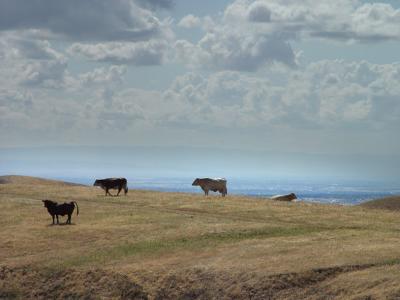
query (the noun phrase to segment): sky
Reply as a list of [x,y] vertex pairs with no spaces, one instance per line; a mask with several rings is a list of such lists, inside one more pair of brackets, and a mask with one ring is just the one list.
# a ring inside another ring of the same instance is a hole
[[[318,1],[272,0],[84,0],[0,0],[0,140],[2,172],[23,172],[22,158],[38,159],[35,153],[20,150],[38,148],[51,156],[53,152],[68,156],[68,149],[87,149],[94,152],[101,147],[119,147],[123,149],[143,149],[134,153],[139,156],[153,148],[179,153],[170,159],[178,166],[180,153],[198,154],[200,149],[216,149],[218,162],[211,150],[206,152],[213,166],[225,158],[219,153],[235,153],[228,166],[240,161],[242,166],[253,156],[264,163],[247,163],[246,172],[260,174],[270,166],[269,174],[308,174],[313,161],[322,162],[316,174],[326,174],[332,170],[357,176],[400,179],[400,141],[398,132],[400,127],[400,1],[322,0]],[[228,169],[240,175],[241,167]],[[165,155],[155,154],[161,161],[169,158]],[[11,155],[15,149],[25,154]]]

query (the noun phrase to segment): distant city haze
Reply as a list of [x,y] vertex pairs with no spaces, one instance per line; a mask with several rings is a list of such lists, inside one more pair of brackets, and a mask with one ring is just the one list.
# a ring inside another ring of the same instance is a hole
[[225,177],[228,181],[228,193],[258,196],[268,196],[295,192],[300,200],[332,203],[353,204],[380,197],[400,193],[400,180],[397,172],[399,159],[395,157],[390,160],[386,157],[325,155],[316,155],[293,153],[274,153],[205,148],[139,147],[48,147],[44,148],[17,148],[0,150],[0,174],[21,174],[56,179],[90,185],[98,178],[115,177],[126,177],[130,188],[166,191],[191,192],[202,192],[199,188],[190,186],[196,177]]
[[400,167],[399,157],[364,155],[338,155],[308,154],[283,152],[279,153],[256,151],[246,151],[227,149],[200,148],[150,147],[95,147],[91,146],[79,147],[48,147],[0,149],[0,174],[21,174],[50,177],[89,178],[120,176],[126,176],[134,178],[217,177],[252,179],[271,179],[275,180],[298,179],[317,181],[339,180],[400,182],[400,175],[398,171]]

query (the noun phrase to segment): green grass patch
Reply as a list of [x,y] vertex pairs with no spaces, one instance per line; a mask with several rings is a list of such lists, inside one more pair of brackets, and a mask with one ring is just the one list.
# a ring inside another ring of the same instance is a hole
[[125,243],[109,248],[95,251],[87,255],[72,258],[62,262],[60,267],[68,267],[79,266],[96,263],[105,263],[109,261],[116,260],[127,257],[139,255],[154,255],[181,250],[196,250],[209,247],[214,247],[224,243],[233,243],[251,239],[262,239],[278,237],[299,236],[325,231],[327,229],[315,227],[295,227],[291,228],[285,227],[270,227],[243,231],[232,231],[216,233],[209,233],[192,237],[186,237],[170,240],[152,240],[135,243]]
[[381,263],[380,263],[377,265],[384,266],[390,266],[399,265],[400,263],[400,258],[396,258],[392,259],[386,260]]

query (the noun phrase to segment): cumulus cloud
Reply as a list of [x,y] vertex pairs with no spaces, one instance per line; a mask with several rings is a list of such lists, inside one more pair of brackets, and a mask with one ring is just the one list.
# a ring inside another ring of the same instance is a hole
[[[393,130],[399,126],[400,114],[400,64],[377,65],[366,62],[348,62],[336,60],[315,62],[307,66],[300,66],[296,69],[288,69],[277,65],[265,72],[261,78],[252,73],[245,73],[234,71],[223,71],[206,75],[192,72],[176,78],[169,88],[162,91],[148,91],[132,88],[123,88],[122,84],[127,67],[119,66],[103,67],[81,74],[74,79],[81,84],[74,89],[60,89],[55,93],[46,93],[38,89],[12,88],[0,90],[0,110],[3,114],[0,133],[5,134],[4,128],[8,128],[7,134],[16,135],[27,125],[35,135],[44,134],[47,138],[55,136],[73,136],[75,140],[85,141],[86,136],[99,135],[110,138],[115,131],[123,136],[139,130],[149,130],[163,128],[175,131],[184,128],[211,130],[221,129],[229,131],[242,130],[309,130],[323,132],[327,129],[338,130],[357,130],[364,133],[374,130]],[[12,128],[2,123],[4,119],[8,123]]]
[[[357,42],[372,42],[386,40],[400,40],[400,9],[393,8],[390,4],[376,3],[363,3],[357,0],[319,1],[308,0],[304,1],[288,0],[237,0],[226,7],[222,17],[215,17],[212,22],[212,26],[203,27],[205,34],[196,44],[185,40],[178,40],[175,45],[177,58],[184,63],[193,67],[222,70],[257,71],[274,62],[282,63],[292,67],[297,65],[297,53],[291,46],[292,42],[307,39],[323,39],[332,41]],[[181,20],[179,25],[188,27],[197,26],[199,19],[189,14]]]
[[135,0],[136,2],[137,3],[142,6],[154,9],[155,8],[160,8],[169,9],[173,7],[175,3],[175,1],[173,0]]
[[190,14],[183,17],[178,24],[178,26],[185,28],[195,28],[200,26],[201,25],[201,21],[200,18],[191,14]]
[[[20,0],[10,1],[0,1],[0,33],[9,40],[14,36],[13,45],[22,55],[33,60],[41,60],[53,58],[59,54],[46,45],[48,40],[52,41],[75,42],[69,49],[69,54],[76,54],[93,61],[109,62],[115,64],[153,65],[162,64],[165,60],[169,43],[174,35],[170,27],[171,19],[159,20],[153,10],[157,8],[171,8],[174,2],[170,0],[153,0],[149,1],[133,0],[119,0],[115,1],[99,0],[82,1],[78,0],[66,1],[40,0],[24,1]],[[26,83],[34,83],[48,80],[37,75],[39,69],[44,68],[51,72],[61,73],[62,64],[37,62],[24,71],[28,77]]]
[[35,0],[30,1],[18,0],[5,0],[0,2],[0,30],[6,31],[17,30],[37,30],[42,34],[47,33],[49,37],[59,37],[64,39],[92,41],[130,41],[147,40],[154,37],[164,35],[167,26],[154,16],[152,12],[138,5],[146,3],[152,6],[157,5],[167,6],[170,1],[144,1],[120,0],[116,1],[98,0],[90,0],[86,1],[74,0],[69,1]]
[[237,72],[228,71],[215,73],[207,77],[201,77],[190,74],[177,79],[170,89],[165,92],[165,99],[180,99],[186,109],[182,115],[175,114],[175,122],[180,123],[211,124],[224,127],[288,126],[294,128],[337,128],[346,127],[350,124],[362,126],[364,129],[398,125],[400,109],[400,88],[394,83],[399,79],[400,69],[400,64],[377,65],[364,62],[357,62],[351,63],[339,61],[322,61],[311,64],[305,68],[289,71],[277,68],[273,71],[268,72],[264,78],[260,78]]
[[79,75],[78,77],[80,82],[82,86],[93,85],[100,85],[104,86],[105,84],[109,84],[122,83],[124,79],[124,75],[126,74],[127,68],[124,66],[112,66],[108,68],[97,68],[92,71],[85,73]]
[[227,28],[222,28],[207,33],[196,45],[184,40],[178,40],[175,45],[176,54],[179,59],[187,64],[192,66],[220,70],[255,71],[261,68],[268,63],[279,62],[291,66],[297,65],[296,56],[290,44],[284,39],[278,36],[270,36],[259,33],[251,33],[231,31]]
[[150,65],[156,65],[161,64],[165,61],[168,49],[168,43],[164,40],[152,40],[133,43],[121,43],[115,42],[95,44],[88,44],[76,43],[69,47],[68,51],[70,54],[82,56],[90,60],[102,62],[108,62],[116,64]]
[[255,2],[248,6],[247,16],[248,20],[252,22],[270,22],[271,20],[271,13],[270,9],[266,6],[259,2]]
[[66,70],[67,66],[65,61],[55,60],[47,60],[45,61],[35,61],[29,62],[21,66],[21,73],[20,84],[25,86],[36,87],[42,86],[43,87],[54,88],[58,88],[64,84],[64,80],[66,75]]
[[12,37],[8,39],[9,45],[15,50],[15,54],[19,56],[19,58],[25,59],[40,60],[55,60],[59,59],[62,60],[66,58],[59,52],[53,49],[51,45],[48,41],[44,40],[33,40],[21,38],[16,38]]
[[2,69],[0,73],[0,81],[3,86],[14,86],[16,83],[22,86],[33,88],[39,87],[50,88],[58,88],[64,85],[68,76],[67,68],[68,62],[67,58],[61,53],[53,48],[48,41],[38,41],[14,37],[6,35],[2,37],[1,42],[3,49],[0,55],[0,65]]
[[[364,132],[373,129],[398,128],[400,117],[400,67],[397,63],[381,65],[366,62],[320,61],[304,66],[298,63],[296,50],[292,48],[292,41],[304,39],[321,38],[332,40],[370,41],[396,39],[400,36],[398,24],[399,11],[386,4],[363,4],[358,1],[342,0],[334,1],[256,0],[237,0],[227,7],[221,18],[186,16],[179,22],[179,26],[190,28],[201,26],[205,35],[197,42],[179,40],[174,44],[169,20],[161,21],[153,14],[155,9],[171,8],[173,1],[163,0],[73,1],[32,0],[27,3],[16,0],[0,2],[0,92],[0,134],[18,136],[19,132],[43,134],[49,139],[67,136],[82,141],[93,133],[116,132],[126,135],[138,129],[153,128],[197,128],[234,130],[238,128],[281,128],[313,130],[324,128],[359,128]],[[178,59],[194,68],[194,72],[176,78],[170,87],[161,92],[127,88],[123,85],[128,68],[134,65],[158,65],[165,62],[172,43]],[[94,69],[80,74],[68,73],[68,64],[79,56],[96,63]],[[197,68],[205,68],[216,73],[198,72]],[[67,53],[60,49],[68,44]],[[84,8],[93,4],[93,10]]]
[[311,0],[301,1],[287,0],[283,1],[273,0],[263,0],[249,1],[237,0],[226,8],[224,15],[225,21],[236,22],[250,22],[266,31],[283,32],[289,31],[295,33],[297,37],[309,38],[312,37],[317,37],[336,40],[372,41],[381,40],[400,39],[400,29],[398,25],[400,18],[400,10],[393,8],[390,4],[380,3],[364,3],[354,0],[345,0],[331,1],[325,0],[316,2]]

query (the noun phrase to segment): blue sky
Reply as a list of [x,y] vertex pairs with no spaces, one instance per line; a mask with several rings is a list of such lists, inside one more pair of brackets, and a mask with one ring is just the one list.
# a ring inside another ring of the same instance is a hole
[[[57,147],[61,146],[180,147],[204,147],[217,149],[279,153],[310,155],[379,157],[374,163],[396,159],[400,149],[398,130],[400,126],[400,1],[370,1],[348,0],[329,1],[261,0],[200,1],[190,0],[89,0],[85,1],[23,0],[0,0],[0,148]],[[388,164],[388,173],[395,174],[394,167]]]

